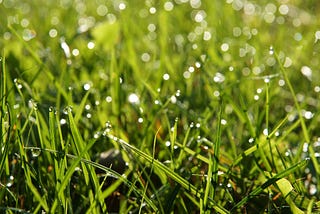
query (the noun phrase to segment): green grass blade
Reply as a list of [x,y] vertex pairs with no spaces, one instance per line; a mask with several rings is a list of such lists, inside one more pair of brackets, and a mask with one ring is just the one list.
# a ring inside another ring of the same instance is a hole
[[246,203],[253,197],[254,197],[259,194],[265,189],[279,180],[289,175],[295,171],[296,170],[306,166],[309,161],[309,159],[306,159],[302,161],[277,174],[267,180],[266,182],[259,186],[246,196],[231,209],[233,210],[239,208]]
[[24,145],[21,139],[20,134],[19,137],[19,141],[20,157],[22,162],[22,166],[24,173],[26,183],[28,187],[31,191],[34,197],[39,203],[43,209],[47,212],[49,211],[49,207],[46,200],[45,201],[45,197],[41,196],[41,195],[38,190],[33,183],[31,177],[33,177],[35,176],[32,176],[32,172],[28,164],[28,160],[27,155],[24,150],[25,150]]
[[218,174],[220,155],[221,136],[221,128],[222,110],[222,106],[221,104],[220,109],[218,115],[217,126],[217,130],[215,142],[212,146],[213,146],[213,151],[214,151],[212,163],[213,183],[213,187],[211,196],[213,199],[215,195],[216,187],[217,187],[219,182],[218,179]]
[[[85,146],[85,144],[79,132],[75,122],[74,118],[72,114],[72,111],[70,107],[66,107],[68,108],[68,114],[69,124],[71,132],[73,138],[73,142],[76,149],[77,155],[83,154],[81,155],[85,158],[88,158],[89,156],[87,152],[87,151],[84,150]],[[87,186],[89,183],[89,173],[87,167],[83,164],[81,162],[81,168],[82,168],[85,179]]]
[[[133,146],[129,144],[123,140],[111,135],[108,135],[109,138],[114,141],[120,144],[124,149],[130,153],[134,152],[132,153],[138,157],[142,157],[143,158],[152,164],[153,164],[154,167],[159,169],[164,172],[175,181],[179,184],[185,189],[194,195],[195,197],[202,198],[202,195],[198,189],[189,182],[182,177],[171,169],[159,161],[155,159],[154,159],[149,155],[145,153]],[[228,211],[219,205],[217,204],[216,204],[211,198],[210,203],[214,209],[220,212],[224,213],[228,213]]]
[[[299,118],[299,119],[303,133],[306,143],[310,144],[310,138],[309,134],[304,118],[302,114],[301,108],[297,99],[296,94],[290,80],[284,67],[278,55],[276,53],[275,56],[279,65],[280,69],[281,72],[289,89],[294,102],[294,104],[298,112]],[[320,166],[317,159],[315,155],[315,152],[312,146],[308,146],[308,150],[310,154],[310,157],[314,166],[316,173],[317,174],[319,179],[320,171]],[[301,153],[303,148],[303,144],[300,144],[300,148],[298,149],[298,153],[296,154],[295,161],[296,161],[301,157]],[[319,184],[318,187],[320,186]]]

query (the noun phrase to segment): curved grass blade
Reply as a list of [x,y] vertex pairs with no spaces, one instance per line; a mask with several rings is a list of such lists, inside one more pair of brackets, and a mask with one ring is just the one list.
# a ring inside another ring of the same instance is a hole
[[279,180],[289,175],[295,171],[295,170],[303,167],[306,166],[309,161],[309,159],[306,159],[302,161],[279,173],[270,178],[264,183],[260,186],[255,189],[245,197],[232,208],[232,210],[239,208],[246,203],[253,197],[259,194],[265,189],[271,185],[275,183]]
[[[185,189],[191,193],[196,197],[199,199],[203,197],[203,193],[198,190],[198,189],[185,179],[168,167],[159,161],[155,159],[151,156],[145,153],[133,146],[123,140],[111,135],[108,135],[109,138],[114,141],[118,143],[130,154],[143,158],[152,164],[153,164],[153,167],[157,168],[165,173],[184,188]],[[212,198],[209,198],[209,204],[217,211],[221,213],[229,213],[225,208],[220,205],[215,203]]]

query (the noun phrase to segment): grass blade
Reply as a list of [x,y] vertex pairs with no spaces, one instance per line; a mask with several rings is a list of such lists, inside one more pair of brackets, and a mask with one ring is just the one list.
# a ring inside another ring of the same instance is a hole
[[251,198],[259,194],[265,189],[271,185],[275,183],[279,180],[289,175],[298,169],[306,166],[309,161],[309,159],[306,159],[302,161],[279,173],[270,178],[264,183],[260,186],[259,186],[245,197],[232,208],[232,210],[239,208],[250,200],[250,198]]
[[[159,161],[155,159],[154,159],[149,155],[145,153],[133,146],[129,144],[123,140],[111,135],[108,135],[109,138],[114,141],[120,144],[124,149],[130,153],[134,152],[132,153],[138,157],[142,157],[153,165],[154,167],[159,169],[164,172],[175,181],[179,184],[185,189],[191,193],[196,197],[200,199],[201,198],[203,197],[200,191],[188,181],[186,180],[178,174],[168,167]],[[211,198],[210,201],[210,205],[217,211],[223,213],[229,213],[228,211],[219,205],[215,203]]]

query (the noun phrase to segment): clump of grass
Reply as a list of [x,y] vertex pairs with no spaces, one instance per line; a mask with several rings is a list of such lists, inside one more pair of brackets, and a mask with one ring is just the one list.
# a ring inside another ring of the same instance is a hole
[[[8,213],[50,212],[55,213],[104,213],[109,212],[130,213],[239,213],[243,212],[254,213],[313,213],[319,211],[319,138],[318,134],[319,84],[318,66],[319,34],[315,11],[309,4],[262,1],[258,3],[231,1],[224,2],[178,1],[150,1],[125,2],[111,1],[105,3],[72,1],[33,3],[19,3],[15,6],[9,1],[0,2],[1,12],[7,18],[0,21],[2,27],[0,43],[4,48],[1,54],[0,91],[1,108],[0,177],[0,209]],[[119,161],[99,162],[99,155],[106,151],[116,151]]]

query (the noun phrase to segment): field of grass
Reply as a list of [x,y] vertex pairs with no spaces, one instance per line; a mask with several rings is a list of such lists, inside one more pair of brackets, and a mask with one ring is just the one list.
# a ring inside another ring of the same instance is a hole
[[0,0],[0,121],[0,213],[272,213],[320,213],[320,113],[320,0],[263,0],[259,1],[243,0],[126,0],[64,0],[54,1]]

